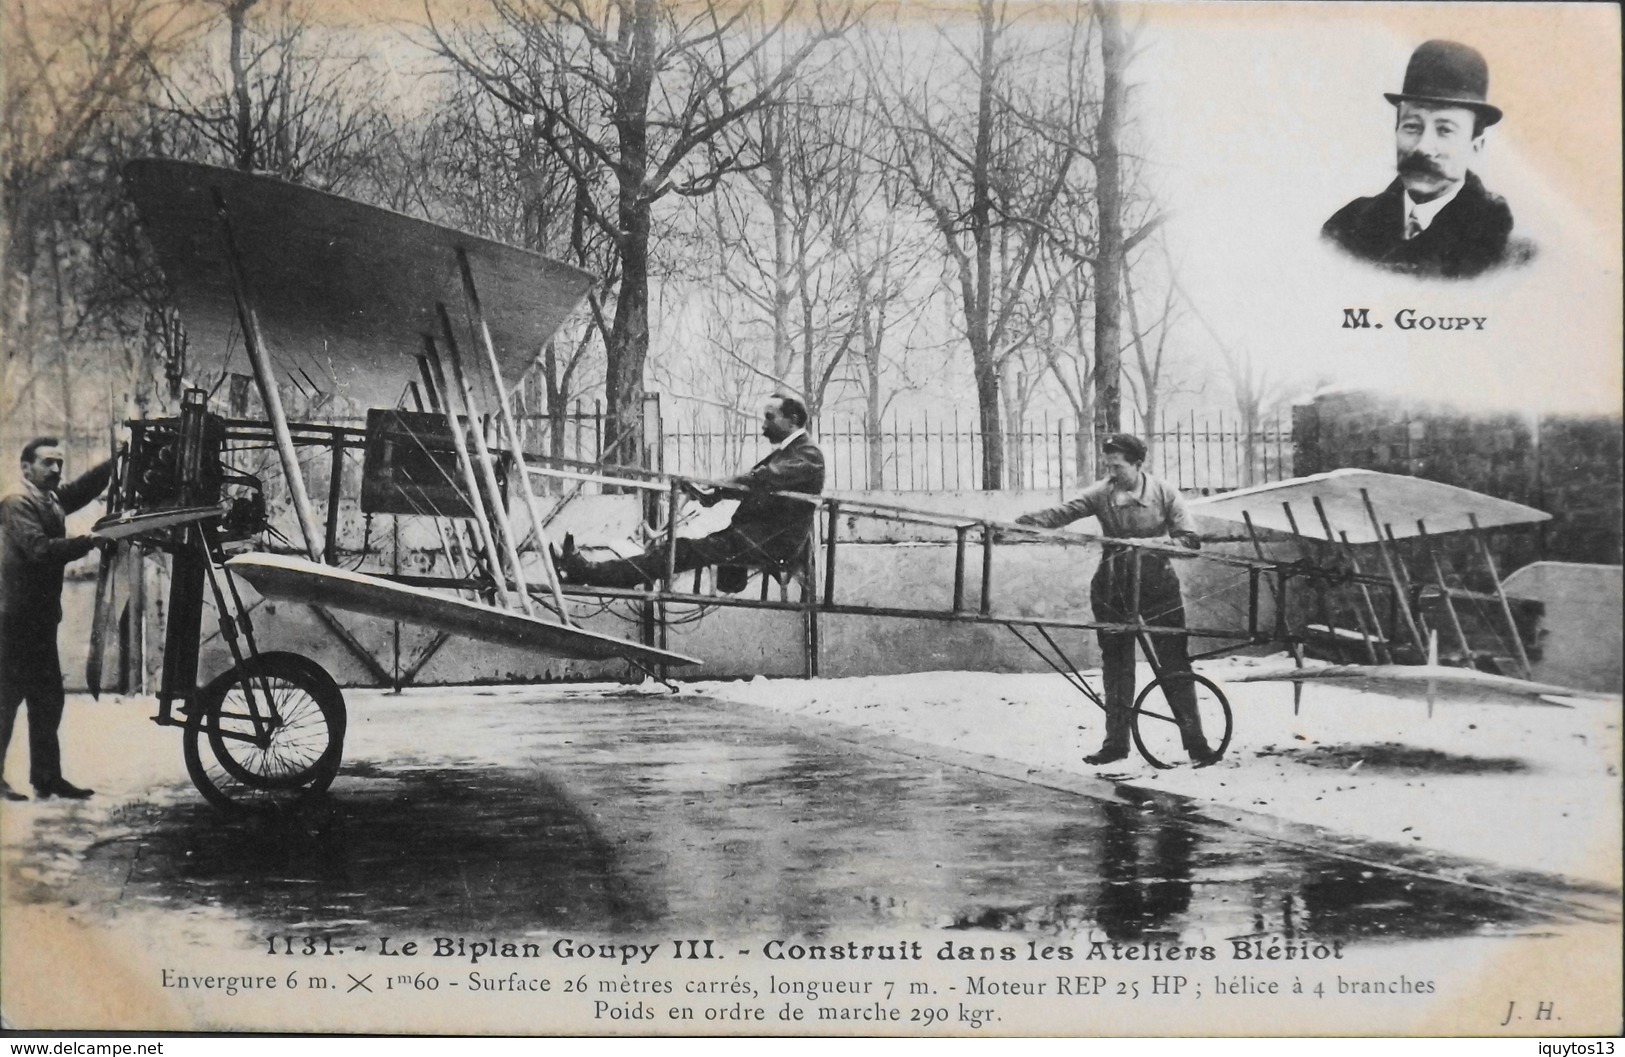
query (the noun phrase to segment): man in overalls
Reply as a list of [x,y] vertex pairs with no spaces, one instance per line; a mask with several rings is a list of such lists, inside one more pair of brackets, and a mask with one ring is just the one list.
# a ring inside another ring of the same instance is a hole
[[[1085,489],[1078,498],[1058,507],[1021,515],[1017,523],[1053,529],[1088,516],[1096,516],[1107,539],[1148,539],[1166,536],[1193,550],[1200,547],[1200,539],[1178,489],[1141,469],[1147,451],[1143,440],[1128,434],[1111,434],[1101,445],[1108,476]],[[1101,750],[1084,758],[1089,764],[1107,764],[1128,756],[1136,680],[1135,633],[1099,631],[1097,635],[1101,650],[1106,709],[1106,735]],[[1090,588],[1095,620],[1108,623],[1134,623],[1134,549],[1107,544]],[[1147,551],[1139,553],[1139,614],[1144,623],[1160,627],[1185,628],[1180,584],[1167,556]],[[1202,732],[1193,682],[1175,679],[1165,683],[1169,704],[1180,726],[1183,745],[1194,763],[1204,766],[1217,760]],[[1187,637],[1175,634],[1150,636],[1163,676],[1190,671]]]

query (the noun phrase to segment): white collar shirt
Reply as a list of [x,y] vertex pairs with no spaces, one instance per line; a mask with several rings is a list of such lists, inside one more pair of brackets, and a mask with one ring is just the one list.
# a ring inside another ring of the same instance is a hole
[[773,446],[772,450],[776,452],[782,450],[797,438],[806,434],[805,428],[801,427],[796,429],[781,441]]
[[1458,182],[1446,193],[1426,202],[1415,202],[1407,190],[1404,194],[1405,210],[1405,223],[1407,230],[1414,217],[1419,232],[1427,230],[1440,211],[1458,195],[1465,184],[1464,180]]

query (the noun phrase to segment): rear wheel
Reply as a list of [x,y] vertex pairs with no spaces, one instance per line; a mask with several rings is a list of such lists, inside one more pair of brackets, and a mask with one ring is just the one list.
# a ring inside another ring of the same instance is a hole
[[1168,768],[1190,757],[1186,747],[1187,736],[1176,716],[1169,698],[1169,693],[1192,693],[1203,734],[1209,748],[1207,759],[1193,762],[1212,763],[1222,756],[1230,743],[1233,731],[1231,710],[1227,698],[1213,681],[1192,672],[1169,672],[1144,688],[1135,701],[1132,729],[1134,742],[1142,756],[1155,767]]
[[290,653],[260,654],[212,681],[199,694],[190,711],[183,741],[187,767],[194,783],[209,801],[223,807],[239,807],[251,802],[309,796],[324,791],[336,775],[341,761],[346,718],[342,692],[326,672],[309,659]]

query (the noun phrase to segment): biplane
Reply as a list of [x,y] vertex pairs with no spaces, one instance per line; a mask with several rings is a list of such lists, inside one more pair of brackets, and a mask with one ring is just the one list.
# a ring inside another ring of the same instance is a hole
[[[147,159],[129,163],[123,177],[188,331],[194,377],[250,378],[264,410],[264,419],[236,419],[213,412],[206,389],[188,388],[175,418],[132,422],[108,512],[94,533],[109,541],[136,539],[171,559],[157,723],[182,726],[186,769],[208,800],[227,806],[258,793],[321,792],[338,772],[346,723],[343,693],[317,662],[290,652],[260,652],[238,579],[271,596],[425,624],[508,646],[577,658],[622,658],[641,665],[689,665],[696,659],[580,628],[572,623],[547,553],[545,529],[511,413],[505,378],[521,370],[582,300],[593,277],[549,258],[272,178],[177,161]],[[363,511],[435,518],[465,590],[451,593],[337,566],[339,459],[354,446],[366,454]],[[272,448],[297,532],[292,554],[258,553],[254,542],[272,530],[264,477],[237,466],[243,452]],[[292,420],[283,394],[316,394],[330,404],[373,409],[364,430]],[[199,689],[199,643],[207,590],[234,663]],[[307,488],[305,462],[318,450],[332,460],[324,525]],[[526,565],[506,497],[511,482],[527,509],[540,561]],[[504,445],[488,434],[487,409],[494,413]],[[414,397],[413,409],[396,409],[404,389]]]
[[[274,178],[173,160],[132,161],[123,176],[188,332],[191,378],[215,388],[189,387],[175,417],[132,421],[99,535],[114,550],[133,541],[170,561],[157,724],[181,727],[186,770],[204,796],[221,807],[321,793],[337,776],[348,718],[342,688],[318,662],[295,651],[261,651],[240,581],[263,597],[362,614],[552,656],[623,660],[660,679],[699,661],[669,648],[669,608],[741,606],[800,612],[809,641],[806,675],[818,675],[819,620],[847,614],[1004,626],[1098,707],[1105,702],[1061,646],[1062,633],[1113,631],[1136,635],[1156,677],[1135,700],[1134,743],[1154,765],[1170,765],[1180,740],[1165,694],[1174,679],[1195,683],[1204,725],[1220,755],[1230,743],[1234,717],[1222,688],[1201,675],[1160,669],[1155,644],[1165,634],[1219,641],[1204,657],[1249,645],[1286,644],[1299,662],[1315,638],[1357,636],[1371,665],[1427,659],[1421,615],[1431,600],[1484,596],[1439,582],[1408,578],[1396,554],[1399,539],[1538,521],[1544,513],[1455,489],[1465,524],[1426,524],[1441,508],[1441,486],[1399,477],[1330,475],[1228,494],[1197,505],[1200,513],[1245,524],[1251,551],[1194,552],[1154,541],[1112,541],[1132,552],[1214,563],[1247,580],[1246,618],[1227,626],[1160,627],[1134,613],[1126,623],[1024,613],[994,604],[997,545],[1025,540],[1100,550],[1100,538],[833,495],[793,496],[818,507],[815,530],[798,559],[759,568],[760,597],[679,583],[673,572],[644,590],[563,586],[550,558],[549,513],[532,479],[597,484],[643,494],[658,536],[674,555],[686,485],[716,482],[527,453],[508,389],[584,298],[594,277],[543,256]],[[940,608],[847,601],[837,580],[845,524],[857,518],[927,527],[951,547],[952,600]],[[446,571],[434,575],[365,568],[366,552],[340,557],[342,466],[346,452],[363,457],[359,511],[428,522]],[[634,601],[644,616],[637,641],[585,628],[571,613],[583,596]],[[200,685],[200,639],[210,602],[231,664]],[[1302,513],[1312,507],[1325,553],[1268,554],[1266,538],[1298,537]],[[366,420],[363,427],[300,420],[298,402]],[[263,415],[222,413],[217,391],[230,384],[239,410],[251,384]],[[1290,618],[1306,585],[1323,618],[1302,630]],[[111,556],[105,554],[94,628],[102,634]],[[1383,572],[1362,568],[1355,551],[1374,542]],[[326,504],[316,503],[306,478],[327,470]],[[89,685],[99,690],[100,642],[92,642]],[[1457,622],[1465,665],[1481,660]],[[1352,611],[1358,632],[1341,628]]]

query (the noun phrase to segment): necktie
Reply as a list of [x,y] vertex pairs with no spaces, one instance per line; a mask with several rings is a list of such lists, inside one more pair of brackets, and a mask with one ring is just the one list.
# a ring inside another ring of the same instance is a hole
[[1407,241],[1415,238],[1422,232],[1423,227],[1413,210],[1407,217],[1404,236]]

